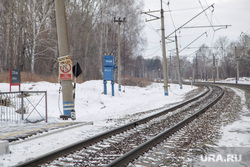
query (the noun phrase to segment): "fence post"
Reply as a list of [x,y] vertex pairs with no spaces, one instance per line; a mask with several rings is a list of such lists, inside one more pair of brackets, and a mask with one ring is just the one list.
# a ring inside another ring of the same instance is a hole
[[24,120],[24,98],[23,100],[24,96],[24,92],[22,90],[21,92],[21,104],[22,116],[22,120]]
[[48,119],[47,108],[47,91],[45,91],[45,103],[46,117],[46,123],[48,123]]

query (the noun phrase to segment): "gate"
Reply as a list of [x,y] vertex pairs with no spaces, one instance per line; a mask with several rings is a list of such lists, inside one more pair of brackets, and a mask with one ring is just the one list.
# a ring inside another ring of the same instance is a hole
[[34,122],[43,121],[48,122],[47,107],[47,91],[21,91],[19,92],[0,92],[0,121],[19,122],[21,122],[21,120],[25,120],[29,122]]

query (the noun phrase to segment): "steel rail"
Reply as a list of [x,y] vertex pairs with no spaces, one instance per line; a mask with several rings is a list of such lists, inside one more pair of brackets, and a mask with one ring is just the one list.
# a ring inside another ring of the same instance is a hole
[[126,165],[134,160],[147,151],[173,134],[185,126],[196,118],[198,117],[220,100],[224,94],[224,89],[218,86],[221,90],[221,92],[219,96],[213,101],[201,109],[191,116],[184,120],[180,122],[174,126],[161,133],[150,140],[144,143],[127,153],[117,159],[108,165],[106,166],[109,167],[126,166]]
[[64,156],[73,152],[89,146],[102,140],[111,136],[125,131],[131,129],[148,121],[161,116],[167,113],[177,109],[197,100],[202,97],[206,95],[210,90],[211,89],[207,86],[203,85],[207,88],[207,90],[198,96],[195,97],[182,103],[178,104],[163,111],[147,117],[122,126],[114,129],[89,138],[72,144],[53,151],[49,153],[34,158],[18,164],[14,166],[17,167],[31,167],[43,164],[53,160],[60,157]]

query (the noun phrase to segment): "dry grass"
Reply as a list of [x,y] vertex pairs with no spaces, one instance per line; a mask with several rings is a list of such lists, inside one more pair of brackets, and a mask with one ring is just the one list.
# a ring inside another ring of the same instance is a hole
[[149,79],[143,78],[139,78],[128,76],[126,76],[125,79],[123,79],[121,84],[123,85],[130,86],[134,86],[145,87],[151,84],[152,81]]
[[9,81],[9,72],[3,72],[5,73],[1,72],[0,75],[0,83],[8,83]]
[[[45,81],[53,83],[57,83],[58,81],[58,77],[56,76],[46,76],[35,74],[34,74],[27,72],[21,72],[21,82],[36,82]],[[126,78],[122,80],[122,85],[130,86],[134,86],[145,87],[151,84],[152,81],[150,79],[140,78],[133,77],[129,76],[126,76]],[[0,73],[0,83],[9,83],[9,72],[2,72],[4,73]],[[83,78],[81,77],[80,76],[77,80],[78,83],[82,83],[83,82]]]
[[35,74],[24,72],[22,72],[21,75],[21,81],[24,82],[34,82],[45,81],[53,83],[57,83],[58,81],[58,77],[56,76],[46,76]]
[[[46,76],[35,74],[30,73],[26,72],[21,72],[21,82],[34,82],[45,81],[49,82],[54,83],[58,82],[58,80],[57,76]],[[0,83],[9,83],[9,72],[2,72],[4,73],[0,73]]]

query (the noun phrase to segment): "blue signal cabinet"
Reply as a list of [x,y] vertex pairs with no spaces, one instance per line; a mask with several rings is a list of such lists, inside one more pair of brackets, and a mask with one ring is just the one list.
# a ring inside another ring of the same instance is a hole
[[104,58],[104,67],[114,67],[114,56],[110,55],[105,55]]
[[104,80],[110,80],[110,81],[114,80],[114,68],[112,67],[104,67],[104,71],[103,76]]
[[106,87],[107,81],[111,81],[112,89],[112,96],[114,96],[114,69],[117,68],[114,64],[114,56],[112,55],[105,55],[104,58],[103,76],[104,90],[104,94],[107,94],[107,85]]

